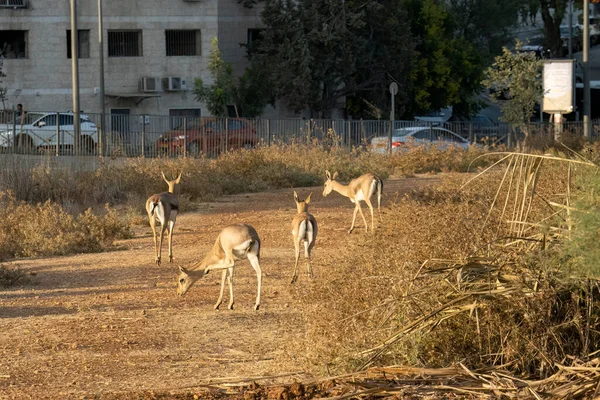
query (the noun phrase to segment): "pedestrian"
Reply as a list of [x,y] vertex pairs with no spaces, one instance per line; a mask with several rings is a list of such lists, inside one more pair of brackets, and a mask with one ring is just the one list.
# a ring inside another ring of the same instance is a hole
[[20,123],[22,125],[24,124],[25,116],[26,116],[26,112],[23,108],[23,106],[20,102],[18,105],[17,103],[17,116]]

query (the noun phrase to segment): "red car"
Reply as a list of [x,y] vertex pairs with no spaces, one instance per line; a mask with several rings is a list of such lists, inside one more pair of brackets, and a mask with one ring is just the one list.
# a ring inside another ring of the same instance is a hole
[[184,154],[184,148],[188,156],[196,156],[203,154],[214,157],[224,151],[239,149],[249,149],[255,147],[259,142],[257,133],[255,128],[249,120],[238,118],[219,119],[211,118],[197,118],[195,119],[188,119],[186,123],[160,136],[156,143],[159,154],[172,155]]

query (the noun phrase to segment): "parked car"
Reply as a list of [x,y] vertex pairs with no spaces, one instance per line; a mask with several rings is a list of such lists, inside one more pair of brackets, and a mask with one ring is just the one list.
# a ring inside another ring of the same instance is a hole
[[[455,146],[466,149],[470,145],[469,141],[463,138],[454,132],[444,128],[438,127],[406,127],[393,130],[392,138],[392,152],[399,151],[408,145],[434,145],[443,149]],[[371,140],[371,151],[378,153],[385,153],[389,151],[389,139],[386,135],[380,137],[376,137]]]
[[[581,51],[583,48],[583,31],[579,26],[575,25],[572,28],[572,51],[575,52]],[[560,32],[561,42],[563,54],[568,54],[569,32],[569,25],[560,25]]]
[[459,116],[453,114],[448,120],[444,127],[455,132],[464,138],[468,138],[471,134],[475,137],[481,138],[486,136],[491,137],[498,137],[500,132],[499,124],[494,122],[486,115],[480,114],[470,117]]
[[[589,16],[589,24],[590,44],[593,45],[597,44],[600,40],[600,16]],[[579,14],[579,20],[577,25],[583,33],[583,14]]]
[[259,142],[257,133],[255,128],[249,120],[241,118],[216,119],[212,118],[194,118],[162,135],[156,140],[156,146],[159,153],[171,155],[183,154],[184,148],[190,156],[197,156],[201,154],[216,155],[223,151],[243,148],[247,149],[255,147]]
[[522,52],[531,52],[535,54],[537,58],[541,59],[549,57],[549,51],[546,47],[545,43],[546,41],[544,36],[537,36],[529,39],[522,45],[519,51]]
[[[55,147],[57,143],[57,127],[60,135],[58,141],[60,145],[61,149],[72,148],[74,141],[74,114],[70,112],[59,113],[57,122],[57,113],[45,113],[27,112],[22,126],[20,120],[15,124],[12,123],[2,124],[2,131],[0,131],[0,147],[5,149],[17,145],[21,149],[28,152],[49,147]],[[94,152],[98,141],[98,130],[96,124],[90,120],[86,114],[80,112],[80,129],[82,149],[90,153]],[[13,130],[16,126],[16,132]]]

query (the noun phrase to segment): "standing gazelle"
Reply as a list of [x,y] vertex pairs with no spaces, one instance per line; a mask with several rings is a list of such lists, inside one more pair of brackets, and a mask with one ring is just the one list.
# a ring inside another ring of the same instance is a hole
[[381,179],[372,173],[366,173],[357,178],[353,179],[347,186],[335,180],[339,173],[335,172],[332,177],[329,171],[326,171],[326,180],[324,184],[323,196],[325,197],[334,190],[344,196],[349,198],[355,205],[352,223],[348,233],[351,233],[354,229],[357,212],[360,212],[364,222],[366,231],[368,232],[368,225],[361,207],[360,202],[364,200],[370,209],[372,220],[372,230],[374,230],[374,213],[370,198],[377,192],[378,207],[378,211],[380,210],[381,198],[383,187],[383,183]]
[[[161,255],[164,233],[168,229],[168,241],[169,261],[173,262],[172,241],[173,230],[179,209],[179,203],[177,198],[174,193],[175,185],[180,184],[181,172],[175,180],[168,180],[165,176],[163,172],[160,173],[169,187],[168,191],[150,196],[145,204],[153,234],[155,253],[155,261],[158,266],[161,262]],[[160,239],[160,246],[158,246],[156,234],[156,224],[157,220],[161,224]]]
[[297,278],[298,266],[300,255],[300,248],[302,243],[304,245],[305,253],[305,257],[307,260],[308,276],[312,279],[312,268],[310,262],[310,255],[311,251],[314,246],[318,231],[316,218],[308,212],[308,206],[312,193],[304,200],[299,200],[297,193],[294,190],[294,199],[296,203],[298,214],[292,219],[292,232],[295,248],[295,265],[293,275],[291,282],[293,284]]
[[212,270],[223,270],[219,297],[214,307],[217,310],[222,302],[225,282],[226,278],[229,284],[230,296],[229,309],[233,309],[234,301],[233,288],[234,264],[236,260],[248,259],[256,273],[258,282],[258,290],[254,310],[258,310],[260,305],[260,299],[262,276],[260,264],[260,240],[256,231],[252,226],[244,224],[235,224],[225,227],[220,233],[212,249],[195,268],[188,270],[180,266],[180,274],[178,278],[178,285],[177,294],[183,296],[195,282]]

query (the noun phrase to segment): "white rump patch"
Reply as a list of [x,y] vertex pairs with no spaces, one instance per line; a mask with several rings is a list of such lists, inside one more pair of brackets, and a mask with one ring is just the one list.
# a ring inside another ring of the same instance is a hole
[[356,194],[355,196],[355,200],[358,201],[363,201],[365,200],[365,196],[361,188]]

